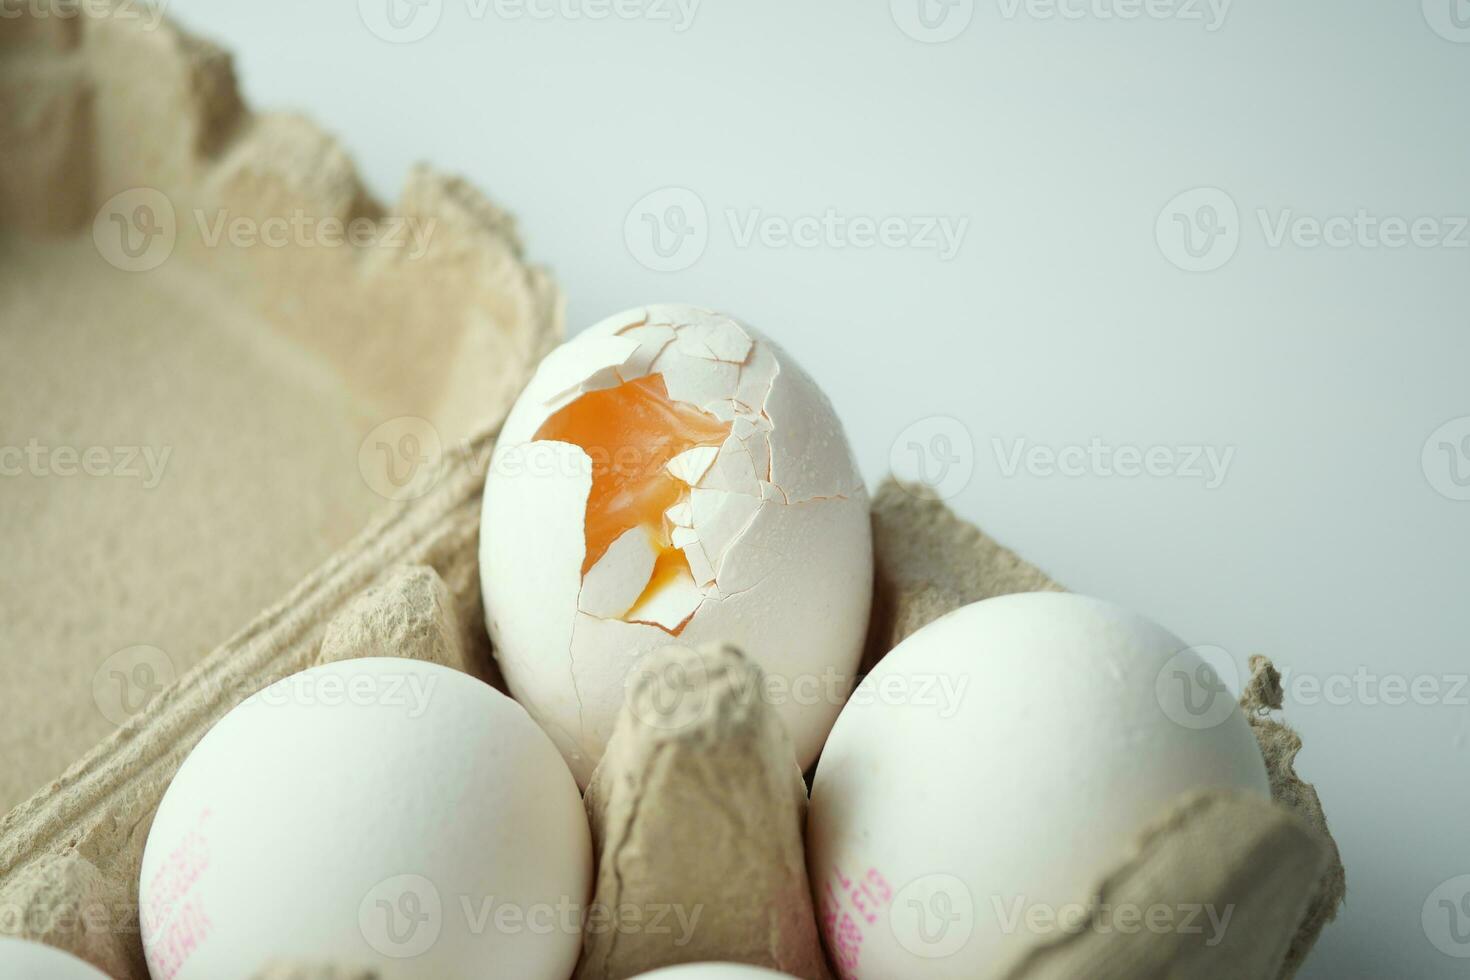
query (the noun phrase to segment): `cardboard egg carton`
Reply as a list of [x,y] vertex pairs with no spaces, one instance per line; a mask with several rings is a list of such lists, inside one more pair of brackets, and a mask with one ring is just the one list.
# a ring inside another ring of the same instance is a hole
[[[228,53],[181,32],[137,0],[2,0],[0,8],[0,413],[8,468],[14,448],[73,453],[71,462],[0,480],[0,570],[0,666],[7,680],[6,710],[0,712],[0,813],[20,802],[111,731],[133,709],[98,710],[114,667],[146,666],[161,684],[180,675],[359,532],[388,497],[403,495],[382,455],[419,445],[452,453],[477,422],[505,408],[561,333],[561,299],[548,274],[525,261],[513,220],[459,180],[417,167],[391,206],[366,193],[349,157],[331,137],[297,115],[251,113],[239,97]],[[78,455],[100,452],[104,472],[84,473]],[[126,649],[151,646],[147,662],[129,663]]]
[[[147,980],[139,936],[115,911],[136,909],[138,869],[151,815],[182,758],[217,719],[246,696],[281,677],[327,659],[389,654],[437,661],[496,682],[479,596],[476,551],[482,476],[454,466],[427,497],[387,512],[353,544],[264,613],[62,777],[0,822],[0,908],[20,910],[27,936],[68,949],[124,980]],[[820,943],[801,842],[807,794],[783,728],[756,692],[755,667],[733,650],[692,651],[672,646],[656,656],[682,665],[692,714],[677,724],[650,724],[642,700],[668,701],[667,672],[652,662],[630,689],[630,700],[586,797],[598,855],[594,903],[604,907],[661,905],[705,909],[702,925],[676,943],[670,934],[587,932],[578,978],[613,980],[666,964],[723,958],[763,965],[809,979],[831,977]],[[1226,792],[1192,796],[1139,832],[1132,849],[1094,888],[1104,904],[1210,903],[1235,910],[1226,942],[1209,947],[1201,936],[1083,931],[1034,946],[1010,978],[1291,977],[1342,902],[1343,870],[1315,793],[1291,768],[1301,741],[1268,711],[1281,707],[1279,677],[1259,659],[1243,702],[1268,764],[1274,803]],[[889,482],[874,499],[879,611],[869,656],[877,656],[927,621],[967,602],[1054,585],[1036,570],[920,492]],[[355,964],[262,964],[263,976],[352,976]],[[737,841],[737,847],[710,847],[710,841]]]
[[[322,548],[316,569],[186,670],[138,713],[0,820],[0,907],[7,930],[72,951],[120,980],[147,980],[138,924],[138,870],[152,816],[178,765],[209,728],[240,701],[281,677],[326,660],[384,654],[435,660],[499,685],[483,622],[477,560],[481,494],[496,423],[472,431],[411,500],[387,505],[343,548]],[[597,848],[596,903],[664,903],[705,910],[690,936],[585,934],[578,978],[611,980],[675,962],[730,958],[813,978],[829,977],[801,846],[807,793],[782,729],[755,691],[756,669],[736,651],[670,648],[656,655],[687,679],[690,713],[677,726],[649,724],[642,700],[666,701],[667,671],[639,676],[586,800]],[[160,22],[97,15],[138,5],[89,5],[86,18],[0,18],[0,217],[5,245],[89,234],[100,203],[133,187],[163,188],[179,208],[228,205],[260,219],[299,208],[342,215],[379,214],[336,145],[301,119],[253,116],[240,102],[225,54]],[[559,301],[545,276],[524,263],[509,220],[459,182],[421,170],[411,180],[400,209],[443,221],[432,255],[414,267],[374,248],[306,253],[217,248],[181,233],[173,274],[250,307],[281,339],[326,358],[359,389],[382,392],[381,413],[425,413],[449,436],[471,430],[470,418],[500,415],[559,333]],[[1315,793],[1292,769],[1300,741],[1273,712],[1282,706],[1278,676],[1259,660],[1243,701],[1271,775],[1273,803],[1223,793],[1193,796],[1139,831],[1133,847],[1093,889],[1108,903],[1211,902],[1236,908],[1228,940],[1208,949],[1191,936],[1086,931],[1035,944],[1009,974],[1012,980],[1290,977],[1343,899],[1343,869]],[[922,492],[889,482],[874,497],[877,580],[867,665],[922,625],[963,604],[1002,594],[1060,587]],[[262,978],[372,978],[356,963],[261,963]],[[406,380],[395,373],[408,361],[427,375]]]

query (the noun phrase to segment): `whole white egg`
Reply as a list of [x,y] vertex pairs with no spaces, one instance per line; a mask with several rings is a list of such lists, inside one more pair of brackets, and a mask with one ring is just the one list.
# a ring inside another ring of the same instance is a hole
[[545,358],[504,424],[486,479],[479,558],[487,621],[499,664],[513,693],[553,739],[584,787],[611,734],[631,670],[644,654],[668,643],[731,642],[758,663],[767,676],[766,698],[784,721],[803,768],[813,763],[853,681],[865,636],[872,590],[872,547],[867,493],[831,404],[808,376],[768,338],[731,317],[692,307],[665,305],[637,309],[603,320]]
[[[1028,945],[1077,927],[1094,885],[1125,856],[1131,841],[1184,794],[1215,788],[1270,794],[1261,752],[1241,711],[1195,651],[1154,622],[1111,603],[1078,595],[1035,593],[988,599],[946,615],[901,642],[860,684],[833,729],[815,775],[807,832],[809,869],[828,952],[843,977],[998,978]],[[1180,701],[1174,681],[1201,685]]]
[[22,980],[107,980],[106,974],[71,954],[43,944],[0,936],[0,977]]
[[579,918],[591,886],[591,836],[580,796],[558,752],[519,705],[479,680],[441,665],[396,658],[363,658],[318,666],[282,679],[234,708],[203,737],[181,766],[158,807],[144,850],[139,890],[145,952],[153,977],[171,980],[244,980],[272,960],[336,961],[373,967],[384,980],[497,976],[566,980],[574,969],[580,944]]
[[790,980],[791,975],[749,965],[718,962],[704,962],[663,968],[638,975],[634,980]]

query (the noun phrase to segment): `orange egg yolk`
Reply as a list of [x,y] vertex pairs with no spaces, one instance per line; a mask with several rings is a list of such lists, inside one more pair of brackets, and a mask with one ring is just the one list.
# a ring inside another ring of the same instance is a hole
[[693,576],[683,552],[671,544],[672,527],[664,513],[688,495],[688,486],[667,472],[666,464],[679,454],[698,446],[720,446],[730,434],[731,425],[696,407],[670,399],[662,375],[654,374],[610,388],[585,393],[549,417],[536,433],[534,439],[568,443],[582,448],[592,461],[592,485],[585,513],[586,551],[581,573],[585,576],[622,534],[636,527],[649,529],[660,549],[645,597],[680,576]]

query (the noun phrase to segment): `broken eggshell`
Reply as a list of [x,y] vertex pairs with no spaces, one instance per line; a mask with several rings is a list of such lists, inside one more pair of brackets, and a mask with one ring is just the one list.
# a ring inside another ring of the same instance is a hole
[[[487,620],[496,655],[511,691],[550,735],[584,788],[611,735],[629,675],[643,655],[668,643],[728,642],[743,648],[767,675],[767,696],[786,726],[803,769],[813,762],[852,684],[866,630],[872,589],[872,551],[868,498],[840,423],[817,385],[772,341],[731,317],[688,306],[662,305],[631,310],[600,322],[547,356],[512,410],[497,442],[485,488],[479,556]],[[602,502],[629,500],[593,486],[612,469],[633,474],[631,495],[661,508],[652,519],[626,527],[599,519]],[[628,406],[629,445],[611,445],[609,413]],[[602,427],[601,440],[579,438],[574,419],[581,410],[585,425]]]

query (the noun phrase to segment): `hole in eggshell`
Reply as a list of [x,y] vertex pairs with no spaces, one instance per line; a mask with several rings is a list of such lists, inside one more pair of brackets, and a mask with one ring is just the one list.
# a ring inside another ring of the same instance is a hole
[[653,537],[658,551],[650,579],[623,619],[655,625],[677,635],[692,616],[692,611],[678,624],[640,618],[668,588],[693,588],[693,575],[684,552],[672,543],[673,528],[665,512],[689,498],[690,487],[670,473],[666,464],[680,454],[697,447],[719,447],[729,437],[732,426],[691,405],[671,399],[662,375],[653,374],[609,388],[585,393],[546,419],[533,438],[580,446],[592,462],[592,483],[585,514],[585,556],[582,568],[583,579],[619,537],[631,529],[646,528]]

